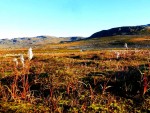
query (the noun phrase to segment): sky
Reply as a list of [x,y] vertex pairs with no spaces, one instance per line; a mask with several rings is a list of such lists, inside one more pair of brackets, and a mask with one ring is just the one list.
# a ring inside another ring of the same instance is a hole
[[150,24],[150,10],[149,3],[150,5],[150,0],[0,0],[0,39],[9,38],[29,37],[45,35],[61,37],[78,36],[88,37],[94,33],[102,30],[109,29],[114,27],[127,26],[132,26],[139,25]]

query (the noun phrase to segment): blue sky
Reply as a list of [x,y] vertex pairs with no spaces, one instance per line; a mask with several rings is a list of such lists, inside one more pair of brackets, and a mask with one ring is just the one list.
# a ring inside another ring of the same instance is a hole
[[44,35],[56,36],[60,37],[67,36],[83,36],[87,37],[98,31],[115,27],[124,26],[137,25],[150,24],[150,10],[149,3],[150,5],[150,0],[0,0],[0,38],[9,38],[26,37]]

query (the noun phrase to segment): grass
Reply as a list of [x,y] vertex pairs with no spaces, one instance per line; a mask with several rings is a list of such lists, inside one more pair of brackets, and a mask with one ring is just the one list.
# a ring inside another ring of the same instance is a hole
[[102,37],[88,39],[69,43],[58,44],[44,45],[43,49],[44,48],[55,48],[55,47],[60,49],[61,48],[68,48],[66,49],[70,48],[79,49],[77,48],[88,49],[94,49],[111,48],[119,48],[117,49],[123,48],[124,43],[127,43],[130,49],[131,48],[145,48],[150,47],[150,37],[148,34],[147,36],[139,35],[135,36],[137,35],[129,36],[131,35],[124,35],[122,36],[118,35],[118,36]]
[[[34,58],[30,61],[26,60],[28,59],[26,55],[28,49],[1,50],[0,52],[1,56],[0,61],[0,112],[44,112],[57,112],[61,113],[66,112],[114,112],[124,112],[122,113],[131,112],[146,112],[150,111],[150,53],[149,49],[131,50],[116,49],[98,50],[88,50],[81,52],[79,48],[75,49],[68,49],[66,48],[72,46],[72,44],[67,43],[59,45],[55,44],[50,46],[46,46],[40,49],[33,49]],[[16,66],[12,59],[15,57],[19,59],[19,56],[15,54],[25,54],[25,66],[24,69],[18,59],[20,65]],[[116,57],[116,52],[120,53],[118,60]],[[80,44],[80,42],[73,42],[74,46],[76,46],[76,44]],[[6,54],[10,54],[6,56]]]

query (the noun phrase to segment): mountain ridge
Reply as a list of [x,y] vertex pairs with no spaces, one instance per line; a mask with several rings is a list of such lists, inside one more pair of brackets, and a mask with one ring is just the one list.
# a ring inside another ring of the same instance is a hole
[[[145,24],[147,25],[129,26],[127,26],[117,27],[106,30],[102,30],[92,34],[91,36],[87,37],[74,36],[72,37],[62,37],[48,36],[44,35],[33,37],[23,37],[19,38],[5,39],[0,39],[0,48],[20,48],[37,47],[41,47],[39,46],[49,44],[49,45],[53,44],[66,43],[80,41],[82,41],[96,38],[100,38],[107,37],[103,39],[106,41],[110,44],[114,46],[115,46],[118,44],[123,44],[125,41],[120,41],[121,37],[122,39],[123,40],[128,40],[128,42],[133,43],[135,42],[140,45],[139,40],[142,40],[145,44],[149,46],[150,36],[150,24]],[[120,36],[118,37],[114,39],[114,36]],[[142,39],[141,38],[141,37],[147,37]],[[98,46],[102,44],[98,43]],[[133,39],[133,40],[130,39],[134,38]],[[99,41],[101,40],[96,40]],[[91,42],[94,43],[96,42]],[[110,38],[107,38],[108,37]]]
[[102,30],[97,32],[93,34],[89,37],[87,38],[92,38],[105,37],[109,36],[122,35],[150,35],[150,24],[146,24],[146,25],[130,26],[127,26],[117,27],[106,30]]
[[45,44],[60,43],[67,42],[71,42],[79,40],[85,38],[83,37],[76,37],[78,36],[72,37],[60,37],[50,36],[40,35],[42,36],[30,37],[23,37],[19,38],[5,39],[0,39],[0,48],[16,48],[20,47],[24,48],[34,46],[34,47],[39,46]]

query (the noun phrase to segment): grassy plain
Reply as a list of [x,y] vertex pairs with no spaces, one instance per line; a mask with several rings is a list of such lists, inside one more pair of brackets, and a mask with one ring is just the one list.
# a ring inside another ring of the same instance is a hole
[[[60,44],[53,44],[34,49],[33,50],[34,58],[30,61],[28,61],[27,54],[27,49],[4,49],[0,51],[0,112],[22,112],[27,113],[34,112],[59,112],[57,113],[74,112],[74,113],[81,112],[85,113],[90,112],[100,112],[104,113],[108,112],[113,113],[142,112],[146,112],[150,111],[150,49],[136,49],[132,48],[127,50],[118,48],[116,49],[112,49],[108,48],[99,50],[94,48],[98,42],[93,41],[92,49],[82,50],[82,51],[78,48],[76,46],[80,47],[84,45],[91,44],[94,39],[89,40],[91,41],[84,42],[86,41],[68,43]],[[23,67],[20,61],[20,54],[24,54],[25,62],[25,67]],[[17,58],[19,63],[17,66],[13,59],[13,58]],[[116,57],[119,52],[119,58]]]

